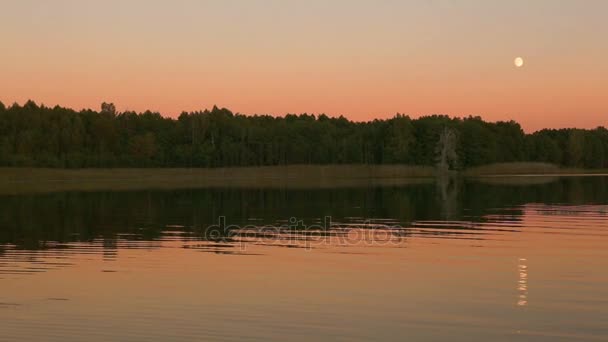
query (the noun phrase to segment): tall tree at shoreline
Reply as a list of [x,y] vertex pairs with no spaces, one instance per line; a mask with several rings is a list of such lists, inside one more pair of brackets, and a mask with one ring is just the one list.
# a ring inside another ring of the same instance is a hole
[[456,151],[457,143],[457,137],[456,133],[451,128],[445,127],[442,132],[439,138],[435,153],[436,153],[437,167],[438,171],[442,173],[447,173],[450,169],[458,168],[458,156]]

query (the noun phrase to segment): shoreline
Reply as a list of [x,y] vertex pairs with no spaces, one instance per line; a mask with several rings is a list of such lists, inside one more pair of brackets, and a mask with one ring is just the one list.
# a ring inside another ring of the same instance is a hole
[[[24,168],[0,167],[0,194],[15,194],[72,191],[96,191],[163,190],[197,188],[281,188],[294,189],[317,188],[323,189],[368,186],[395,186],[434,183],[437,173],[433,167],[399,165],[289,165],[283,166],[220,168],[92,168],[82,169]],[[563,168],[547,164],[532,164],[513,163],[490,165],[458,172],[450,172],[450,176],[483,181],[494,181],[507,183],[511,180],[521,180],[510,183],[517,183],[527,178],[552,180],[559,177],[608,176],[608,170],[590,170]]]
[[68,191],[109,191],[158,189],[217,188],[287,188],[291,189],[352,187],[365,186],[383,186],[431,183],[436,173],[432,167],[426,167],[395,165],[331,165],[323,166],[301,165],[247,167],[237,168],[128,168],[102,169],[0,168],[0,194],[11,194]]

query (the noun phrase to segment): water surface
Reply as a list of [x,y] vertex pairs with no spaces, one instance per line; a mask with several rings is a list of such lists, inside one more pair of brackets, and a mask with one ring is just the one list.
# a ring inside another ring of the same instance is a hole
[[418,185],[327,189],[192,189],[122,192],[62,192],[0,196],[0,341],[185,341],[202,340],[308,341],[312,340],[459,341],[602,341],[608,338],[608,190],[608,177],[570,177],[527,181],[491,179],[482,182],[458,180]]

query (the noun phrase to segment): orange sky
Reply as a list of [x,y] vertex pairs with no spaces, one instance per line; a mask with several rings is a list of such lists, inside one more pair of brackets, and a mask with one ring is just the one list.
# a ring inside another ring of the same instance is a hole
[[[0,68],[0,100],[6,104],[32,99],[50,105],[58,104],[76,108],[97,108],[102,101],[114,102],[120,110],[156,110],[173,117],[182,111],[209,108],[215,104],[246,114],[325,113],[360,120],[391,117],[398,112],[417,116],[426,114],[479,115],[488,120],[517,120],[529,131],[545,127],[585,127],[608,126],[608,42],[607,2],[599,0],[579,1],[459,1],[346,1],[225,0],[209,1],[182,0],[178,1],[113,1],[61,0],[55,1],[7,0],[0,15],[0,35],[2,50]],[[519,55],[525,59],[525,67],[517,69],[512,62]]]

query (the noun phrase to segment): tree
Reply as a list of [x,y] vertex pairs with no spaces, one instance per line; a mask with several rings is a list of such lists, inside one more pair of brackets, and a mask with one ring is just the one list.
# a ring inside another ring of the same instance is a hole
[[529,136],[530,145],[528,148],[528,156],[529,160],[558,164],[562,164],[563,154],[557,142],[546,132],[537,132]]
[[603,168],[605,164],[605,148],[601,138],[601,131],[602,130],[598,129],[590,132],[586,132],[585,136],[584,151],[584,155],[582,159],[583,165],[587,168]]
[[116,115],[116,108],[114,104],[113,103],[109,103],[103,102],[101,105],[101,113],[105,114],[109,114],[113,116]]
[[457,136],[454,130],[447,127],[445,127],[441,134],[435,150],[436,156],[436,166],[440,172],[446,172],[450,170],[450,168],[456,168],[458,164],[458,156],[456,152],[457,142]]
[[35,111],[39,109],[39,107],[33,100],[29,100],[24,104],[23,108],[29,111]]
[[570,132],[568,137],[567,146],[567,150],[568,164],[571,166],[581,166],[581,162],[584,155],[585,139],[583,131],[576,129]]
[[459,123],[459,131],[458,140],[459,144],[458,149],[460,157],[459,160],[463,167],[470,167],[492,163],[502,158],[499,150],[497,146],[496,131],[497,127],[487,124],[479,117],[468,117]]
[[148,162],[153,158],[157,151],[156,141],[154,135],[149,132],[143,134],[132,137],[129,142],[129,151],[131,156],[136,160],[144,163]]
[[413,127],[411,123],[411,118],[399,114],[389,121],[389,126],[387,130],[386,144],[384,150],[384,156],[383,161],[386,163],[407,163],[411,154],[411,146],[415,141],[415,137],[413,133]]

